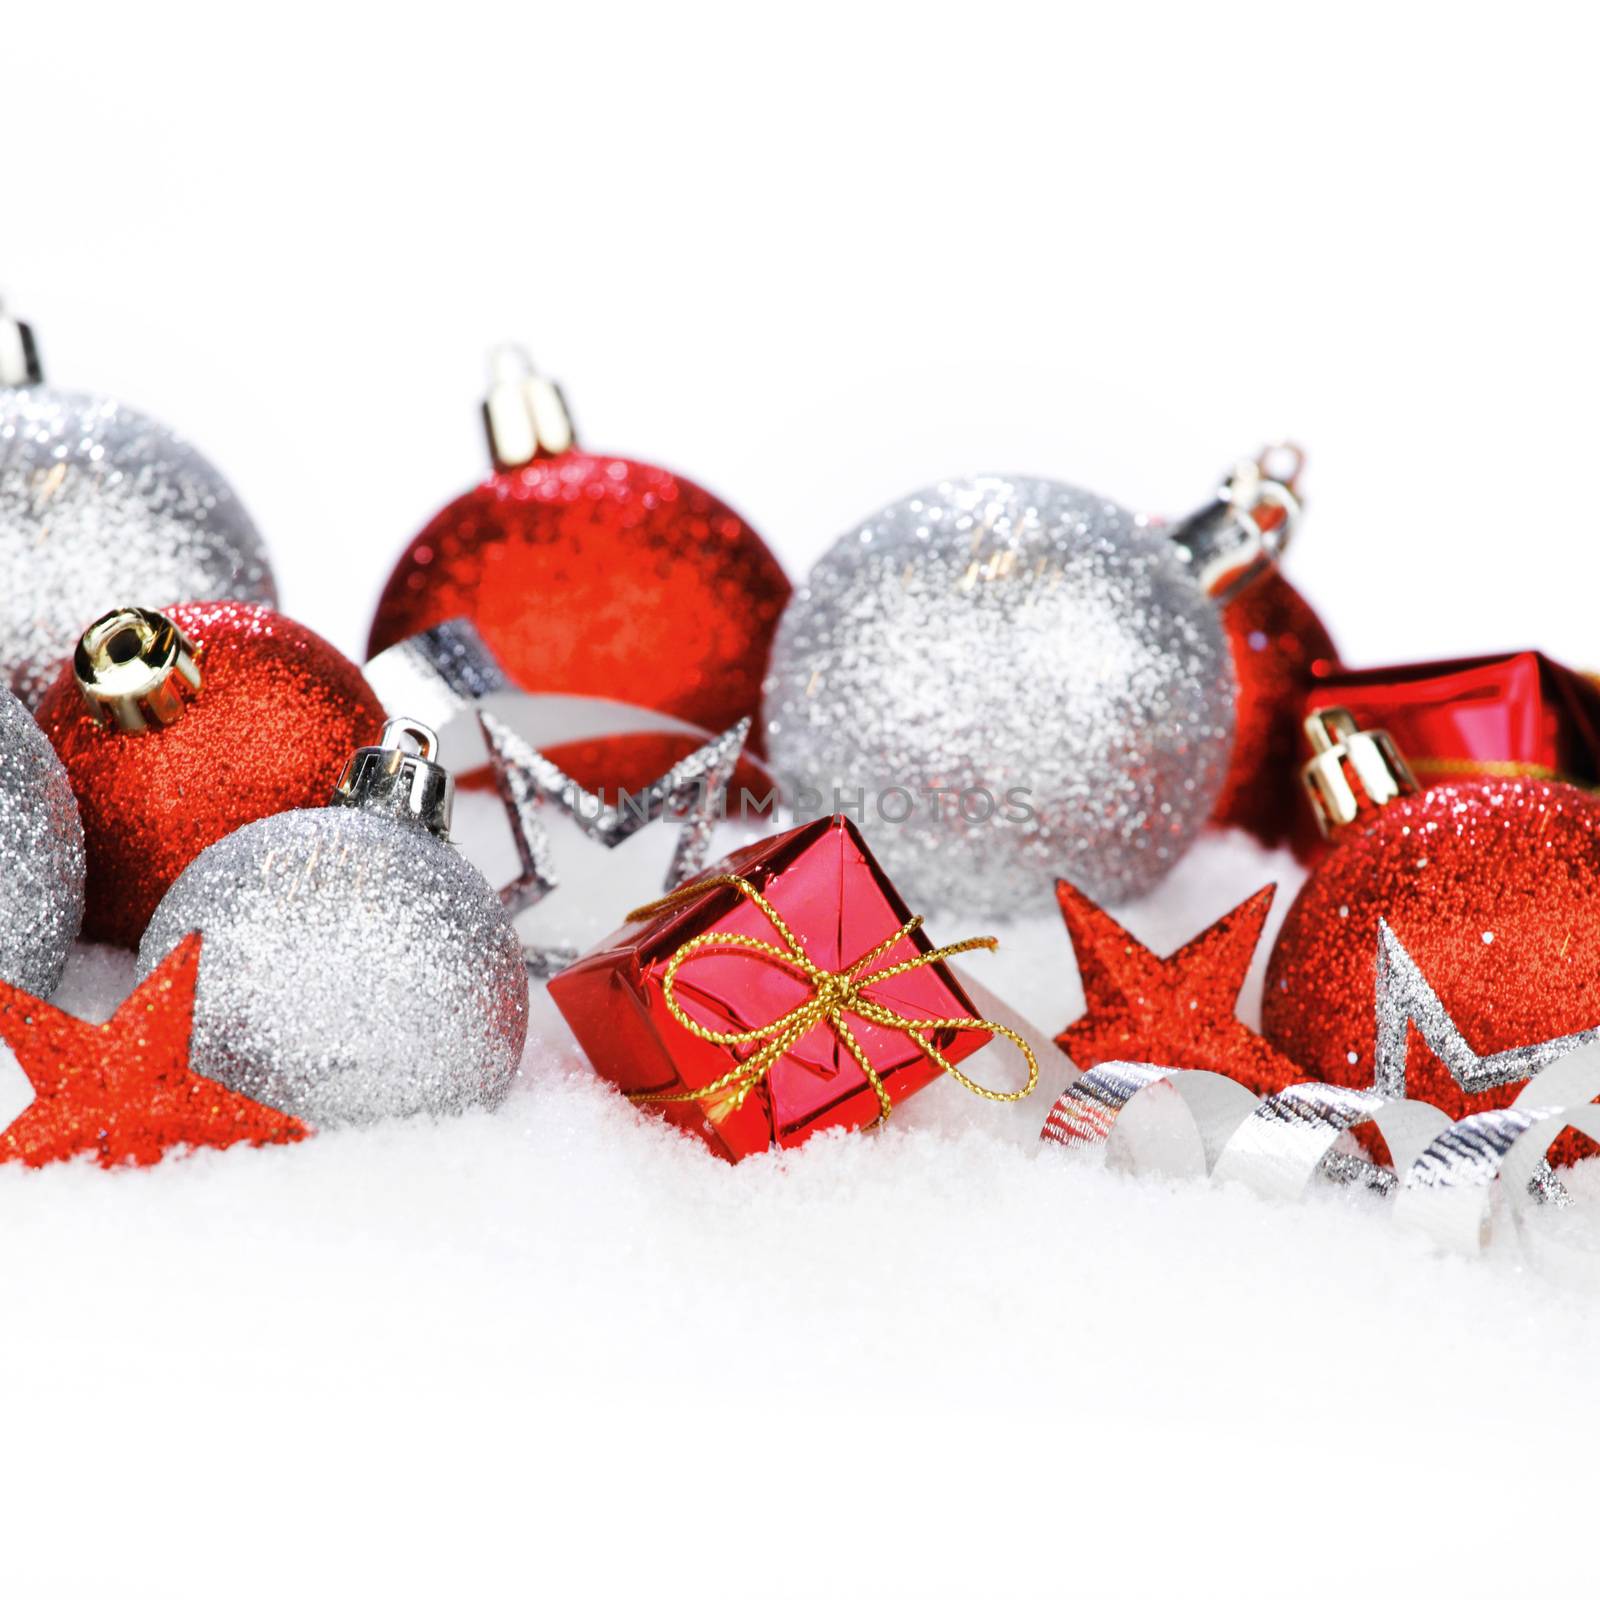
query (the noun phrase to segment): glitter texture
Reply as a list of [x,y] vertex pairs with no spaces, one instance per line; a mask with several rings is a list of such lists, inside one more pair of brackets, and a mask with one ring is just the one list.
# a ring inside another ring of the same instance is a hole
[[1263,1005],[1264,1035],[1314,1077],[1355,1088],[1399,1082],[1391,1018],[1387,1059],[1378,1063],[1375,1013],[1381,922],[1390,930],[1389,967],[1395,940],[1425,983],[1427,1004],[1390,978],[1396,1004],[1413,1013],[1402,1065],[1407,1093],[1437,1105],[1453,1118],[1511,1103],[1518,1085],[1503,1081],[1469,1094],[1457,1081],[1433,1006],[1453,1020],[1452,1032],[1473,1052],[1486,1057],[1600,1025],[1600,803],[1570,786],[1526,781],[1483,780],[1444,785],[1389,803],[1367,825],[1350,828],[1307,881],[1289,912],[1268,966]]
[[39,705],[38,719],[66,767],[83,818],[88,866],[85,938],[135,948],[158,902],[185,867],[207,846],[264,815],[324,803],[353,747],[376,743],[385,719],[376,695],[354,665],[313,632],[264,608],[227,601],[168,607],[166,613],[195,649],[202,679],[181,717],[170,725],[133,734],[96,723],[85,705],[69,663]]
[[1039,906],[1060,874],[1105,904],[1125,900],[1153,888],[1186,849],[1210,813],[1226,768],[1233,723],[1233,681],[1220,619],[1163,536],[1114,504],[1057,483],[1033,478],[981,477],[941,483],[888,507],[834,544],[796,594],[778,631],[764,705],[772,764],[796,794],[809,785],[827,810],[864,792],[862,829],[887,869],[917,903],[1003,916]]
[[187,1064],[201,940],[190,936],[151,973],[105,1025],[84,1022],[11,987],[0,985],[0,1033],[33,1087],[35,1098],[0,1134],[0,1161],[19,1160],[33,1167],[91,1152],[102,1166],[153,1163],[174,1146],[223,1148],[240,1142],[281,1143],[301,1139],[308,1131],[300,1122],[231,1091],[192,1070]]
[[472,620],[503,667],[523,690],[603,696],[669,713],[715,731],[756,713],[772,633],[791,589],[782,569],[758,535],[733,510],[687,479],[637,462],[571,451],[496,475],[443,510],[408,548],[383,591],[368,651],[374,655],[423,629],[457,616]]
[[1058,1035],[1055,1042],[1081,1070],[1111,1062],[1146,1062],[1223,1073],[1258,1094],[1271,1094],[1301,1079],[1301,1070],[1237,1017],[1236,1007],[1275,893],[1269,884],[1168,957],[1157,956],[1069,883],[1061,882],[1057,893],[1085,992],[1086,1014]]
[[0,981],[39,995],[49,995],[60,980],[70,945],[78,933],[84,912],[85,862],[83,831],[67,775],[43,733],[20,701],[0,686]]
[[1600,1036],[1600,1029],[1590,1028],[1557,1038],[1529,1042],[1487,1054],[1476,1052],[1466,1041],[1433,988],[1387,922],[1380,918],[1376,984],[1374,1086],[1378,1092],[1394,1097],[1406,1096],[1409,1037],[1413,1028],[1467,1097],[1506,1085],[1521,1085],[1547,1067]]
[[517,939],[488,882],[455,849],[418,826],[354,808],[291,811],[249,825],[209,848],[184,872],[159,906],[140,948],[139,971],[146,974],[193,928],[205,934],[192,1050],[195,1068],[231,1088],[321,1126],[424,1112],[452,1112],[498,1101],[515,1075],[528,1025],[528,987]]
[[230,597],[274,605],[275,588],[261,539],[230,487],[209,463],[169,429],[144,415],[106,399],[33,387],[0,390],[0,559],[9,580],[0,605],[0,675],[30,707],[34,707],[89,622],[117,606],[131,604],[160,608],[182,601]]
[[608,849],[616,848],[652,821],[667,817],[678,825],[679,834],[663,888],[670,891],[704,869],[725,789],[738,763],[750,729],[748,718],[691,752],[646,785],[608,804],[490,712],[478,713],[496,781],[519,854],[523,874],[514,888],[502,891],[502,899],[519,911],[537,903],[557,886],[539,810],[548,802],[573,820],[581,831]]
[[1288,837],[1302,805],[1296,774],[1303,755],[1301,720],[1315,665],[1337,665],[1336,648],[1321,620],[1295,588],[1274,568],[1253,581],[1224,607],[1223,619],[1238,686],[1234,746],[1231,760],[1213,815],[1217,822],[1246,829],[1270,846]]

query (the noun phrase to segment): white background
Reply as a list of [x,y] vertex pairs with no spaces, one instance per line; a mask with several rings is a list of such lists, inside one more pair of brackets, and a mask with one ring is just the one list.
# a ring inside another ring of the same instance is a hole
[[229,472],[275,548],[287,609],[355,649],[391,560],[431,511],[483,474],[476,408],[489,344],[520,337],[565,384],[587,440],[687,470],[742,508],[795,568],[876,505],[945,473],[991,468],[1050,472],[1152,510],[1187,508],[1236,453],[1288,432],[1311,450],[1313,516],[1293,568],[1359,663],[1538,644],[1592,662],[1588,587],[1578,570],[1594,500],[1584,472],[1594,441],[1593,62],[1571,16],[1533,4],[1509,16],[1458,7],[1015,6],[599,7],[344,10],[29,6],[8,18],[3,109],[10,135],[0,277],[36,326],[56,381],[112,392],[181,426]]
[[[684,469],[741,508],[797,574],[826,541],[879,504],[941,474],[998,467],[1056,475],[1152,510],[1186,509],[1236,454],[1287,433],[1311,451],[1310,518],[1290,566],[1355,664],[1530,646],[1593,667],[1595,290],[1593,42],[1577,7],[1235,6],[471,6],[419,9],[13,6],[0,33],[0,284],[35,327],[53,381],[112,393],[181,427],[228,472],[273,547],[286,609],[356,651],[389,563],[430,513],[484,472],[476,409],[488,345],[515,336],[564,384],[587,443]],[[636,1410],[639,1373],[675,1342],[664,1327],[614,1389],[551,1380],[536,1332],[428,1319],[446,1361],[370,1393],[357,1380],[415,1308],[275,1302],[284,1364],[219,1313],[192,1393],[169,1346],[148,1392],[103,1384],[54,1441],[50,1419],[75,1382],[65,1362],[5,1445],[28,1489],[25,1527],[60,1550],[63,1593],[90,1546],[109,1575],[135,1536],[148,1592],[240,1593],[269,1570],[299,1592],[396,1592],[426,1566],[435,1593],[605,1593],[620,1562],[674,1591],[936,1593],[1302,1592],[1323,1583],[1365,1587],[1425,1569],[1457,1593],[1491,1566],[1447,1547],[1519,1526],[1542,1430],[1502,1394],[1469,1490],[1446,1489],[1418,1412],[1409,1436],[1284,1380],[1282,1364],[1337,1358],[1356,1397],[1371,1366],[1428,1372],[1400,1321],[1408,1258],[1395,1258],[1327,1351],[1306,1308],[1275,1328],[1271,1283],[1241,1288],[1228,1368],[1244,1387],[1191,1413],[1174,1381],[1117,1388],[1070,1325],[1004,1327],[951,1352],[950,1385],[820,1394],[754,1349],[673,1352],[745,1373]],[[1146,1366],[1168,1344],[1179,1363],[1209,1300],[1164,1299],[1160,1248],[1120,1320]],[[1512,1303],[1500,1345],[1466,1353],[1462,1383],[1514,1385],[1542,1334]],[[506,1409],[456,1410],[449,1379],[461,1362],[498,1366]],[[147,1189],[89,1203],[134,1261]],[[100,1315],[113,1346],[144,1313],[83,1285],[63,1303]],[[587,1200],[553,1185],[528,1229],[561,1231]],[[1283,1519],[1310,1503],[1354,1521],[1307,1544]],[[522,1304],[529,1321],[580,1318],[549,1286]],[[318,1318],[343,1339],[339,1380],[316,1369]],[[873,1272],[874,1218],[838,1233]],[[1012,1363],[989,1389],[965,1369],[1005,1348]],[[936,1296],[918,1360],[941,1374]],[[68,1342],[92,1377],[107,1353],[79,1330]],[[42,1289],[5,1317],[67,1315]],[[1280,1282],[1317,1274],[1278,1239]],[[52,1190],[12,1194],[42,1216]]]

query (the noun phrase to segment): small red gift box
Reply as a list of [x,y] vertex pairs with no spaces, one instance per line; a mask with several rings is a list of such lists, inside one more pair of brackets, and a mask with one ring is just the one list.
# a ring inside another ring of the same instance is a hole
[[[1008,1029],[985,1023],[921,930],[847,818],[821,819],[741,850],[628,924],[549,982],[549,991],[596,1070],[640,1103],[651,1104],[733,1162],[771,1147],[796,1145],[823,1128],[864,1126],[947,1070],[927,1047],[952,1068],[998,1033],[1022,1043]],[[1021,1098],[977,1089],[995,1100]]]
[[[1349,711],[1360,728],[1386,730],[1423,787],[1466,777],[1527,777],[1593,786],[1600,782],[1600,685],[1532,650],[1513,654],[1351,671],[1318,664],[1305,706],[1307,716],[1336,707]],[[1303,855],[1315,854],[1319,844],[1309,820],[1296,831],[1296,849]]]
[[1600,780],[1600,686],[1533,650],[1514,654],[1357,671],[1314,669],[1315,681],[1308,697],[1307,715],[1336,705],[1350,711],[1361,727],[1387,729],[1423,785],[1463,776],[1524,776],[1592,785]]

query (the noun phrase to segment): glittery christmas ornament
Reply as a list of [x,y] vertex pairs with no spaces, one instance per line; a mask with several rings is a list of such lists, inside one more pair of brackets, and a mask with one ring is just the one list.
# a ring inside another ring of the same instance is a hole
[[45,387],[27,329],[0,312],[0,563],[8,578],[0,604],[0,675],[30,707],[36,706],[81,632],[96,616],[123,602],[149,606],[224,597],[275,605],[275,587],[260,537],[228,484],[193,448],[164,426],[112,400]]
[[1277,496],[1272,486],[1240,470],[1213,502],[1169,533],[1100,497],[1044,479],[991,476],[945,481],[886,507],[836,543],[818,562],[786,612],[775,642],[764,707],[771,762],[800,810],[852,808],[887,869],[920,902],[1003,915],[1040,904],[1059,873],[1103,903],[1121,902],[1151,889],[1189,846],[1211,812],[1227,767],[1232,738],[1234,683],[1218,603],[1261,569],[1272,546],[1252,513]]
[[431,757],[435,736],[420,724],[397,719],[386,725],[382,744],[355,752],[327,809],[289,811],[250,824],[201,853],[162,900],[140,946],[139,971],[148,973],[192,929],[205,934],[192,1048],[194,1067],[230,1088],[321,1126],[423,1112],[452,1112],[500,1100],[516,1071],[528,1027],[528,986],[518,941],[493,889],[448,842],[453,780]]
[[[1383,727],[1405,753],[1406,765],[1420,785],[1480,778],[1516,778],[1568,782],[1584,790],[1600,787],[1600,682],[1530,650],[1487,657],[1390,665],[1353,671],[1318,662],[1303,708],[1312,717],[1325,712],[1351,719],[1350,726]],[[1290,841],[1300,859],[1315,862],[1328,848],[1312,812],[1301,807]]]
[[67,774],[40,728],[15,696],[0,686],[0,981],[39,995],[49,995],[59,982],[71,942],[78,934],[84,911],[85,862],[83,832]]
[[[1336,647],[1318,615],[1276,566],[1233,597],[1223,609],[1223,620],[1238,687],[1233,752],[1213,814],[1215,822],[1245,829],[1271,846],[1288,837],[1299,809],[1297,773],[1301,758],[1300,719],[1315,672],[1337,666]],[[1296,445],[1273,445],[1257,459],[1257,469],[1301,499],[1298,484],[1305,457]],[[1269,505],[1257,513],[1264,529],[1283,528],[1279,559],[1298,520]]]
[[[586,836],[606,849],[616,849],[653,821],[662,820],[677,828],[677,838],[663,888],[671,891],[703,869],[718,819],[723,815],[726,786],[737,767],[750,725],[747,718],[661,771],[640,788],[614,796],[613,802],[587,789],[576,777],[488,711],[478,713],[496,784],[510,825],[521,869],[518,877],[500,889],[501,902],[513,917],[541,902],[560,884],[541,814],[546,805],[567,816]],[[577,949],[563,945],[524,945],[524,958],[531,974],[546,979],[576,958]]]
[[1058,1035],[1055,1043],[1083,1070],[1108,1062],[1149,1062],[1221,1073],[1259,1094],[1271,1094],[1301,1079],[1303,1072],[1239,1019],[1235,1010],[1275,892],[1269,884],[1168,957],[1158,957],[1068,882],[1057,884],[1058,898],[1085,991],[1086,1014]]
[[1213,815],[1216,822],[1245,829],[1270,846],[1283,843],[1295,826],[1299,805],[1296,772],[1301,755],[1300,726],[1305,700],[1318,668],[1337,666],[1336,646],[1316,613],[1281,573],[1274,569],[1227,604],[1223,617],[1238,686],[1234,750]]
[[103,1026],[81,1021],[9,986],[0,985],[0,1033],[34,1090],[34,1100],[0,1132],[0,1161],[17,1160],[35,1166],[90,1153],[104,1166],[153,1163],[175,1146],[223,1148],[238,1143],[283,1143],[303,1138],[308,1130],[298,1120],[239,1095],[192,1070],[188,1060],[201,940],[189,935],[142,983]]
[[372,655],[449,618],[469,618],[512,679],[524,690],[602,696],[673,714],[705,729],[722,729],[756,712],[771,636],[791,589],[782,569],[757,534],[732,510],[692,482],[658,467],[579,450],[555,386],[533,374],[519,351],[501,352],[485,411],[495,475],[442,510],[405,552],[384,590],[370,635]]
[[[1387,736],[1358,731],[1347,714],[1334,710],[1311,719],[1318,752],[1306,769],[1307,789],[1335,843],[1294,900],[1270,959],[1263,1004],[1263,1031],[1270,1042],[1318,1079],[1355,1088],[1398,1083],[1401,1044],[1405,1092],[1438,1106],[1453,1118],[1511,1103],[1516,1081],[1485,1082],[1454,1064],[1424,1006],[1379,1027],[1372,1005],[1381,970],[1400,951],[1470,1051],[1486,1058],[1527,1044],[1574,1034],[1600,1024],[1600,801],[1567,784],[1489,778],[1442,784],[1422,793]],[[1387,980],[1393,993],[1421,995],[1418,984],[1398,985],[1391,970]]]
[[1468,1098],[1490,1090],[1525,1085],[1547,1066],[1600,1039],[1600,1025],[1551,1038],[1539,1038],[1484,1052],[1473,1048],[1414,958],[1385,918],[1379,917],[1376,959],[1373,1089],[1380,1094],[1396,1098],[1410,1095],[1410,1044],[1414,1033]]
[[1213,815],[1216,822],[1245,829],[1270,846],[1282,843],[1290,834],[1299,802],[1295,774],[1300,752],[1300,717],[1315,665],[1338,660],[1333,642],[1314,610],[1281,574],[1275,571],[1264,576],[1224,608],[1223,618],[1238,686],[1234,750]]
[[[387,708],[404,708],[440,732],[440,761],[452,770],[460,787],[486,787],[494,782],[484,758],[492,759],[476,714],[486,706],[584,789],[612,794],[648,790],[667,770],[692,757],[719,736],[661,712],[593,696],[526,694],[514,688],[472,623],[458,618],[437,625],[382,651],[368,662],[364,673]],[[739,804],[738,789],[749,791],[752,808],[773,790],[772,777],[754,757],[741,754],[728,781],[731,804]]]
[[321,804],[338,778],[350,749],[376,740],[385,720],[376,695],[355,666],[309,629],[261,607],[226,600],[174,606],[164,614],[127,606],[94,621],[39,706],[38,718],[66,768],[83,817],[88,866],[85,938],[135,948],[161,896],[202,850],[248,823],[277,812]]

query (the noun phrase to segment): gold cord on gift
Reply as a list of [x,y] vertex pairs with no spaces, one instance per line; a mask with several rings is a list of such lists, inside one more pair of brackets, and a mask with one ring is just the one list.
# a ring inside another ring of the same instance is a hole
[[1410,764],[1414,772],[1432,778],[1471,777],[1526,779],[1549,782],[1567,781],[1557,769],[1536,763],[1517,761],[1480,760],[1468,758],[1423,757],[1410,759]]
[[[786,948],[746,935],[711,931],[689,940],[672,955],[663,978],[663,996],[669,1012],[680,1025],[709,1044],[736,1045],[766,1041],[752,1057],[701,1089],[677,1092],[634,1092],[628,1097],[636,1103],[706,1102],[706,1114],[716,1122],[735,1112],[787,1051],[815,1026],[826,1021],[855,1061],[878,1100],[882,1122],[890,1118],[892,1099],[846,1020],[847,1015],[905,1035],[936,1066],[976,1096],[999,1103],[1021,1100],[1035,1089],[1040,1068],[1027,1040],[1009,1027],[979,1018],[913,1018],[902,1015],[864,993],[872,985],[975,949],[996,949],[998,941],[990,937],[971,938],[871,972],[866,969],[921,927],[922,917],[914,917],[843,971],[830,972],[813,962],[781,915],[752,884],[737,875],[721,874],[695,882],[629,913],[627,921],[644,921],[696,899],[715,888],[728,886],[759,908]],[[673,989],[682,964],[699,953],[737,950],[780,967],[812,986],[811,998],[769,1023],[748,1030],[720,1031],[705,1027],[684,1010]],[[1021,1090],[1002,1093],[977,1083],[944,1057],[926,1034],[947,1031],[983,1031],[1014,1043],[1028,1063],[1028,1081]]]

